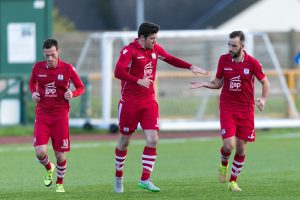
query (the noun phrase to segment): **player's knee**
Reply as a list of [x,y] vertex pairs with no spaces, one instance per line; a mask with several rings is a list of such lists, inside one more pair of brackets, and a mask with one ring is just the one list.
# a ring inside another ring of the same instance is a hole
[[147,146],[153,147],[157,147],[156,146],[158,142],[158,137],[150,137],[146,139],[147,141],[146,140]]
[[46,154],[46,152],[44,151],[37,151],[36,153],[36,157],[40,160],[44,158],[45,158]]
[[225,152],[227,153],[231,153],[234,147],[234,144],[230,143],[227,143],[226,145],[225,143],[223,147]]
[[56,159],[58,163],[60,163],[64,162],[66,158],[65,159],[65,154],[61,152],[55,152]]
[[125,135],[121,135],[121,136],[118,141],[117,148],[121,150],[123,150],[127,149],[128,145],[129,147],[130,139],[132,137]]
[[245,154],[245,148],[237,148],[236,151],[237,155],[240,156],[244,156]]

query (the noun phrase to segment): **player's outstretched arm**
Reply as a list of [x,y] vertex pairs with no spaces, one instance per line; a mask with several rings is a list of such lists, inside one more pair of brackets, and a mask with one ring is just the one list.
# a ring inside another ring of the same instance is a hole
[[205,87],[205,88],[214,89],[218,89],[222,87],[223,83],[223,79],[221,79],[215,78],[215,79],[209,82],[201,81],[200,80],[191,82],[190,84],[190,88],[193,89]]
[[208,75],[208,71],[197,66],[193,65],[190,67],[190,70],[195,74],[199,74]]

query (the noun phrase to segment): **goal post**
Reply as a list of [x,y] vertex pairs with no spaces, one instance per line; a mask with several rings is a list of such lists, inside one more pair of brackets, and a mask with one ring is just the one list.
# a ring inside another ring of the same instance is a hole
[[[204,80],[210,80],[214,78],[219,56],[228,52],[227,42],[230,31],[220,30],[192,30],[190,31],[160,31],[158,34],[158,42],[170,53],[189,62],[204,68],[210,72],[210,76],[195,76],[188,71],[172,67],[162,61],[158,61],[156,83],[156,91],[160,107],[160,130],[215,130],[219,129],[218,100],[219,90],[200,89],[194,90],[189,90],[189,83],[193,80],[201,79]],[[117,124],[117,104],[120,97],[120,81],[113,78],[113,71],[122,47],[130,42],[137,37],[137,32],[105,32],[91,34],[87,40],[76,65],[79,75],[85,74],[90,77],[91,87],[91,100],[92,110],[88,118],[70,118],[70,126],[81,126],[88,120],[93,126],[105,129],[109,128],[111,124]],[[255,123],[257,128],[290,127],[300,127],[299,112],[292,94],[285,79],[284,74],[269,38],[266,33],[251,32],[245,31],[246,39],[245,49],[251,55],[257,58],[262,64],[271,83],[270,97],[267,103],[265,111],[261,112],[256,111]],[[260,85],[256,85],[256,91],[255,96],[261,95]],[[276,72],[274,76],[269,77],[267,72],[272,70]]]

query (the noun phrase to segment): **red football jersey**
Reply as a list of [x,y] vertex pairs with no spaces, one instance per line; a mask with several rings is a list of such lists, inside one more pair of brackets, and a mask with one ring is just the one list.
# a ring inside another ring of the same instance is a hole
[[262,66],[256,59],[249,55],[244,51],[245,55],[243,61],[239,63],[234,62],[230,54],[222,55],[219,60],[218,69],[216,75],[217,79],[224,79],[223,85],[220,97],[220,109],[224,109],[239,112],[251,111],[254,110],[254,80],[255,76],[258,80],[262,80],[265,76],[263,71]]
[[66,63],[59,59],[57,66],[58,67],[52,68],[47,67],[47,63],[44,61],[35,63],[33,67],[32,72],[30,79],[29,85],[31,93],[38,92],[40,95],[41,100],[37,103],[36,108],[36,116],[41,117],[49,117],[54,118],[64,117],[68,116],[68,113],[70,108],[69,101],[64,98],[64,93],[68,90],[70,85],[70,81],[73,83],[76,89],[73,91],[73,97],[81,95],[84,91],[84,86],[82,82],[76,72],[74,67],[70,64]]
[[121,93],[123,101],[128,101],[137,103],[141,103],[151,99],[151,100],[155,98],[154,86],[152,83],[149,89],[141,86],[137,84],[138,79],[142,79],[147,77],[153,80],[155,80],[157,64],[158,58],[176,67],[183,68],[190,68],[191,64],[184,61],[171,55],[164,50],[161,46],[156,43],[152,49],[145,49],[138,43],[138,39],[134,39],[136,40],[126,46],[121,50],[119,59],[116,65],[115,72],[115,77],[121,80]]

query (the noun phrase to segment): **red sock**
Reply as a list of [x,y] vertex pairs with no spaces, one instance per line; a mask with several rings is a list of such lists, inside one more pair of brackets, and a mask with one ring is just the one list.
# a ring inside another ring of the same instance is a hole
[[127,149],[123,151],[120,150],[116,148],[115,151],[115,159],[116,167],[115,176],[118,177],[122,177],[123,175],[123,168],[125,161],[127,153]]
[[223,147],[221,147],[220,154],[221,158],[221,162],[223,166],[228,166],[228,161],[230,157],[231,153],[232,152],[227,153],[225,152]]
[[58,161],[56,167],[57,169],[57,179],[56,184],[63,184],[63,180],[66,170],[67,165],[67,161],[66,160],[61,163],[58,163]]
[[151,172],[153,171],[154,166],[156,158],[156,148],[149,147],[145,146],[144,149],[142,157],[142,163],[143,169],[141,179],[142,181],[150,179]]
[[36,157],[38,161],[39,162],[43,165],[45,166],[46,170],[50,170],[51,168],[51,162],[49,160],[47,155],[45,155],[41,160],[37,157]]
[[245,156],[246,155],[240,156],[236,153],[234,157],[234,160],[232,164],[232,169],[231,173],[230,182],[233,181],[235,181],[236,183],[237,177],[240,173],[244,164]]

